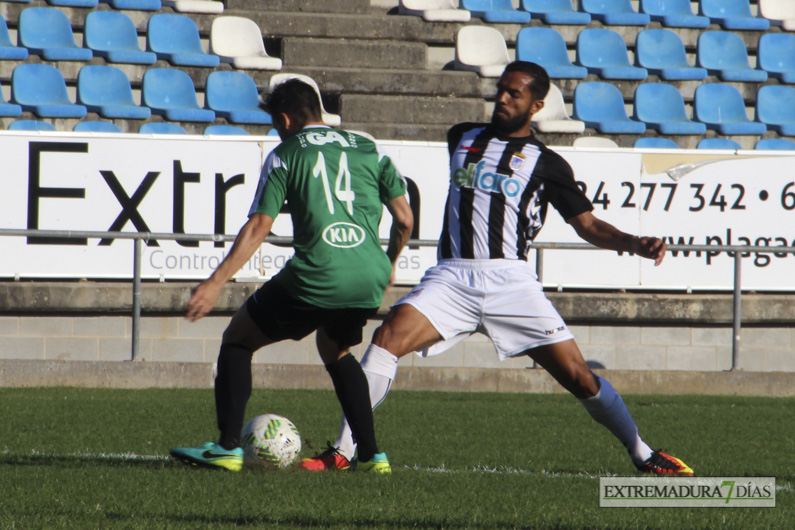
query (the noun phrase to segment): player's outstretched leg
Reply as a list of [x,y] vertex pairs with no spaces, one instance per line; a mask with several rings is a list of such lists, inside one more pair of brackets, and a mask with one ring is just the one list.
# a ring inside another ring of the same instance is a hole
[[681,460],[661,452],[651,450],[647,444],[640,438],[636,424],[621,397],[607,380],[595,374],[593,376],[599,385],[599,392],[594,396],[580,401],[593,419],[603,425],[611,431],[627,449],[635,465],[640,471],[661,475],[677,475],[692,476],[694,471]]

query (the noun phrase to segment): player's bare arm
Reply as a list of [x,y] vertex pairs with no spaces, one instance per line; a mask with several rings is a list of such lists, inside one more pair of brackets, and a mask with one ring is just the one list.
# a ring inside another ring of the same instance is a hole
[[638,237],[621,231],[614,226],[594,216],[592,212],[585,212],[567,220],[581,238],[597,247],[613,250],[631,252],[645,258],[654,260],[656,267],[662,263],[666,252],[667,246],[663,239],[652,237]]
[[392,275],[390,279],[390,286],[393,282],[396,263],[401,252],[409,240],[413,227],[413,213],[409,204],[405,196],[401,196],[393,199],[385,205],[392,216],[392,225],[390,231],[390,240],[386,252],[392,265]]
[[274,219],[268,215],[260,214],[253,214],[239,232],[229,253],[208,279],[195,288],[187,304],[186,320],[196,321],[206,315],[214,306],[221,288],[253,255],[270,232]]

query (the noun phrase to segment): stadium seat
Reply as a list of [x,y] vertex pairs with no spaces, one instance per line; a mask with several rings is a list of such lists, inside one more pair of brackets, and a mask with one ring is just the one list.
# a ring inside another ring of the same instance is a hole
[[137,30],[132,20],[124,12],[107,10],[96,10],[89,12],[85,19],[84,34],[84,45],[93,50],[95,55],[104,58],[106,62],[151,65],[158,61],[155,53],[142,50],[139,43]]
[[534,62],[544,67],[551,79],[584,79],[589,72],[585,67],[573,65],[568,55],[566,44],[561,34],[552,28],[540,27],[525,27],[520,30],[517,36],[515,53],[517,60]]
[[642,137],[635,141],[634,146],[636,148],[672,149],[678,149],[679,145],[672,139],[663,137]]
[[753,69],[750,64],[745,43],[741,37],[734,33],[725,31],[706,31],[699,35],[697,43],[697,65],[707,69],[709,74],[718,76],[722,81],[753,82],[763,82],[767,80],[768,75],[766,71]]
[[82,118],[86,116],[87,110],[85,106],[73,103],[69,98],[64,77],[55,67],[45,64],[24,63],[15,67],[12,74],[12,103],[20,104],[23,110],[33,112],[37,117],[56,118]]
[[36,120],[18,120],[9,124],[8,130],[42,131],[56,131],[55,126],[47,122]]
[[601,22],[606,25],[633,26],[644,26],[649,24],[650,20],[650,16],[645,13],[639,13],[634,9],[630,0],[580,0],[580,10],[590,14],[593,19]]
[[500,77],[505,67],[511,60],[504,37],[497,29],[487,26],[478,26],[470,25],[461,27],[456,36],[456,44],[454,64],[455,69],[462,70],[474,71],[483,77]]
[[147,119],[152,115],[149,108],[137,105],[134,100],[130,82],[124,72],[115,67],[106,65],[87,65],[82,68],[78,74],[77,87],[77,99],[78,103],[85,105],[88,111],[96,113],[105,118],[140,119]]
[[0,60],[24,60],[28,57],[29,53],[25,47],[17,46],[11,41],[6,21],[4,17],[0,16]]
[[205,128],[203,135],[248,135],[249,133],[244,128],[228,125],[211,125]]
[[608,138],[593,136],[586,136],[575,138],[572,144],[573,147],[582,148],[608,148],[612,149],[619,148],[619,145],[614,141]]
[[753,122],[748,118],[743,98],[738,89],[728,84],[710,83],[697,86],[694,96],[694,119],[706,124],[708,129],[716,130],[720,135],[760,135],[766,133],[767,127],[763,123]]
[[585,128],[585,124],[581,121],[572,119],[567,113],[563,97],[558,87],[551,83],[548,93],[544,100],[544,107],[532,117],[532,126],[541,133],[582,133]]
[[785,31],[795,31],[795,3],[790,0],[758,0],[758,9],[760,16],[769,20],[772,25],[780,25]]
[[520,0],[520,7],[531,14],[532,18],[542,20],[545,24],[554,25],[588,25],[591,21],[591,14],[576,11],[571,0]]
[[271,129],[267,132],[267,136],[277,136],[279,135],[278,131],[274,128],[272,129]]
[[149,122],[142,124],[137,133],[146,134],[187,134],[186,130],[178,124],[165,122]]
[[70,7],[89,8],[98,7],[98,0],[46,0],[47,4],[58,7]]
[[468,22],[471,18],[471,13],[467,10],[458,8],[454,0],[400,0],[398,7],[398,13],[402,15],[421,16],[425,21],[432,22]]
[[460,7],[469,11],[473,17],[478,17],[489,23],[510,23],[525,24],[531,21],[531,16],[529,12],[517,10],[513,5],[512,0],[459,0]]
[[792,84],[795,83],[795,35],[783,33],[771,33],[763,34],[759,41],[757,59],[758,67],[767,72],[769,76],[777,79],[784,83]]
[[756,121],[766,124],[768,128],[783,136],[795,136],[795,87],[783,85],[768,85],[760,87],[757,94],[755,116]]
[[790,150],[795,151],[795,141],[782,138],[767,138],[765,139],[760,139],[755,145],[754,149],[759,150]]
[[30,7],[23,10],[19,15],[18,44],[28,49],[31,54],[37,55],[48,61],[89,61],[93,56],[92,50],[84,48],[79,48],[76,43],[70,22],[65,13],[57,9],[48,7]]
[[158,11],[162,8],[161,0],[100,0],[101,2],[109,4],[113,9],[118,10],[143,11]]
[[692,12],[690,0],[640,0],[640,4],[639,8],[640,12],[650,15],[652,21],[659,22],[662,26],[669,27],[690,28],[703,29],[708,27],[710,23],[709,17],[696,15]]
[[672,31],[664,29],[647,29],[639,32],[636,37],[635,54],[636,64],[648,70],[650,74],[654,74],[666,81],[693,80],[706,79],[708,70],[690,64],[688,60],[684,45],[679,35]]
[[706,131],[706,125],[702,123],[691,121],[687,115],[683,97],[675,85],[666,83],[642,83],[636,89],[634,95],[634,107],[633,118],[646,124],[647,128],[654,130],[661,134],[668,135],[703,135]]
[[244,73],[232,71],[213,71],[207,78],[205,90],[205,108],[215,111],[217,117],[222,117],[233,123],[258,124],[272,124],[271,115],[259,107],[259,92],[253,79]]
[[573,118],[584,122],[586,126],[596,129],[600,134],[642,134],[646,129],[646,124],[630,119],[627,115],[622,95],[618,88],[612,84],[601,82],[580,82],[575,89],[573,103]]
[[754,16],[751,12],[749,0],[699,0],[699,15],[710,17],[711,22],[719,25],[725,29],[732,30],[767,30],[770,25],[770,21],[764,18]]
[[248,18],[233,16],[224,16],[215,18],[212,22],[209,41],[211,53],[220,57],[221,62],[232,64],[235,68],[248,69],[281,70],[282,66],[282,60],[268,55],[264,46],[262,33],[257,23]]
[[725,138],[706,138],[699,141],[696,147],[698,149],[712,149],[735,150],[740,150],[743,148],[740,144],[733,140]]
[[0,90],[0,116],[5,117],[17,117],[21,115],[22,111],[21,105],[16,104],[7,102],[3,94]]
[[222,1],[206,0],[162,0],[161,2],[163,7],[170,7],[175,11],[181,13],[221,14],[224,10],[224,5]]
[[78,132],[91,132],[114,133],[121,133],[122,131],[118,126],[111,122],[101,121],[86,120],[78,122],[73,128],[73,131]]
[[199,107],[193,81],[189,75],[181,70],[165,68],[150,68],[144,73],[142,85],[142,103],[151,109],[153,114],[162,115],[169,121],[210,122],[215,121],[215,111],[203,109]]
[[612,30],[600,28],[586,28],[579,32],[576,45],[576,63],[587,68],[588,72],[599,75],[602,79],[642,80],[648,78],[648,72],[645,68],[633,66],[629,61],[627,47],[622,36]]
[[150,16],[147,27],[147,50],[156,53],[158,58],[177,66],[215,67],[219,65],[221,59],[216,55],[206,53],[202,47],[198,28],[191,18],[185,15],[158,13]]
[[327,112],[323,104],[322,97],[317,83],[310,77],[302,74],[283,73],[279,73],[272,76],[269,81],[269,90],[290,79],[298,79],[304,82],[313,88],[317,95],[320,103],[322,118],[325,124],[332,127],[338,127],[341,123],[341,117],[336,114],[332,114]]

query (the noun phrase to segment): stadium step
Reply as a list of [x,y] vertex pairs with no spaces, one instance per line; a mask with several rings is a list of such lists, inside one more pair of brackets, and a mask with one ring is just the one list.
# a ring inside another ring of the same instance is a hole
[[370,40],[359,39],[355,40],[316,38],[284,38],[282,45],[282,59],[286,69],[297,66],[340,67],[355,65],[360,68],[372,68],[425,69],[427,65],[427,48],[426,44],[398,41]]
[[226,0],[226,8],[232,10],[244,10],[251,12],[288,11],[314,13],[352,13],[365,14],[371,11],[371,0],[327,0],[317,1],[295,0]]

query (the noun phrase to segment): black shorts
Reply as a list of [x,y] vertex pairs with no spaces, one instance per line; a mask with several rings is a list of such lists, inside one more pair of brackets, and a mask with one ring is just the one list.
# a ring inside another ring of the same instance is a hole
[[246,302],[247,311],[253,320],[267,337],[275,341],[279,341],[287,339],[300,340],[319,328],[323,328],[326,334],[343,350],[362,342],[362,331],[368,319],[377,314],[378,308],[345,308],[333,309],[321,308],[294,298],[281,286],[271,279],[258,289]]

